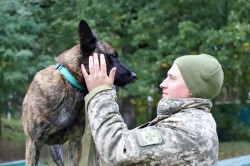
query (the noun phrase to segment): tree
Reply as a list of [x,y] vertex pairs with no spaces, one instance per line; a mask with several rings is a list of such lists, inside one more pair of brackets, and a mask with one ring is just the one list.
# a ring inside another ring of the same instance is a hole
[[71,6],[76,5],[76,1],[73,0],[61,3],[62,2],[41,0],[35,1],[23,1],[25,0],[11,1],[5,0],[0,2],[1,6],[0,11],[1,15],[0,19],[1,23],[0,28],[0,52],[1,56],[0,67],[0,79],[2,80],[0,84],[1,87],[0,92],[1,96],[0,103],[0,113],[7,110],[14,112],[19,112],[23,98],[32,79],[35,73],[49,65],[55,63],[54,58],[56,56],[64,50],[71,47],[77,39],[77,23],[78,19],[72,19],[78,14],[73,12]]
[[231,2],[224,0],[219,2],[214,0],[210,1],[195,0],[185,1],[157,1],[153,2],[145,1],[120,1],[115,3],[103,1],[94,1],[88,2],[84,1],[85,10],[83,10],[81,15],[89,20],[92,26],[96,28],[99,37],[109,42],[117,49],[123,62],[136,72],[139,80],[128,86],[126,90],[119,90],[119,97],[129,96],[135,98],[134,103],[145,111],[146,99],[147,95],[153,96],[156,102],[160,99],[160,92],[158,86],[162,80],[166,77],[166,73],[175,58],[181,55],[205,53],[210,54],[218,58],[222,65],[225,75],[224,86],[221,95],[215,100],[223,102],[229,101],[234,102],[239,101],[246,102],[247,94],[250,88],[249,65],[250,57],[249,59],[250,45],[249,43],[250,33],[249,29],[250,21],[248,17],[250,10],[250,4],[246,1],[242,0],[238,0]]
[[175,58],[181,55],[205,53],[210,54],[218,58],[224,68],[225,80],[221,95],[214,100],[222,103],[239,101],[244,103],[250,88],[250,60],[249,56],[250,48],[250,22],[249,18],[250,12],[250,2],[243,0],[228,1],[224,0],[218,1],[212,0],[208,1],[196,0],[185,1],[181,0],[160,1],[133,1],[121,0],[116,2],[95,0],[70,0],[66,1],[50,0],[35,0],[31,1],[19,0],[14,1],[2,0],[0,12],[1,16],[0,34],[0,73],[1,85],[0,111],[7,110],[19,111],[23,97],[34,74],[39,70],[54,63],[54,57],[78,42],[77,31],[77,26],[80,19],[85,19],[90,25],[99,38],[111,44],[117,51],[123,63],[137,73],[138,79],[124,89],[118,89],[119,102],[128,101],[135,106],[141,123],[147,119],[142,116],[147,109],[147,96],[152,96],[154,108],[161,96],[159,85],[166,75],[167,71]]

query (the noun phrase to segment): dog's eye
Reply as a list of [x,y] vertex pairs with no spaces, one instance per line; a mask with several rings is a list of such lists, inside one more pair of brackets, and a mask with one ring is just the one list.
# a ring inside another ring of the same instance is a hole
[[106,53],[105,55],[108,57],[118,58],[118,55],[116,51],[115,53],[109,54]]

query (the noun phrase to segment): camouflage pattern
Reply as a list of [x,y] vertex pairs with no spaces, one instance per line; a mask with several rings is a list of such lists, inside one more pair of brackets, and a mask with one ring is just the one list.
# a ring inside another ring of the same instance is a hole
[[[164,98],[160,100],[157,110],[157,118],[150,122],[132,130],[129,130],[119,112],[119,107],[116,101],[116,94],[111,90],[106,89],[93,95],[90,97],[86,96],[85,101],[85,105],[88,109],[88,115],[89,125],[96,147],[96,165],[142,165],[149,166],[153,165],[157,166],[168,165],[185,165],[194,166],[192,165],[212,166],[217,164],[218,154],[218,139],[216,131],[216,124],[210,112],[212,105],[211,101],[206,99],[193,98],[179,99],[168,99]],[[101,163],[101,160],[105,160],[106,164]]]

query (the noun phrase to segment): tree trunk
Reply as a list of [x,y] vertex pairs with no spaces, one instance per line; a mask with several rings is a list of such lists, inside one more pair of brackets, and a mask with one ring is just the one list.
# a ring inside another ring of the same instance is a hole
[[3,129],[2,125],[1,115],[1,113],[0,116],[0,137],[2,134],[2,127]]

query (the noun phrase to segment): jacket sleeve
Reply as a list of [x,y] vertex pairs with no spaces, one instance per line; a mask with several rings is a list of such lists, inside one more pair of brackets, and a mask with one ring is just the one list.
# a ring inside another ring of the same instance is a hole
[[116,101],[116,94],[112,92],[111,87],[106,86],[90,92],[91,93],[85,97],[85,106],[88,110],[88,116],[90,125],[90,129],[97,149],[103,159],[115,165],[126,165],[146,163],[161,164],[174,163],[178,164],[185,163],[185,161],[190,160],[195,156],[194,153],[196,152],[195,145],[195,137],[187,137],[184,132],[177,129],[162,127],[150,126],[142,129],[136,128],[138,129],[129,130],[119,112],[119,107]]

